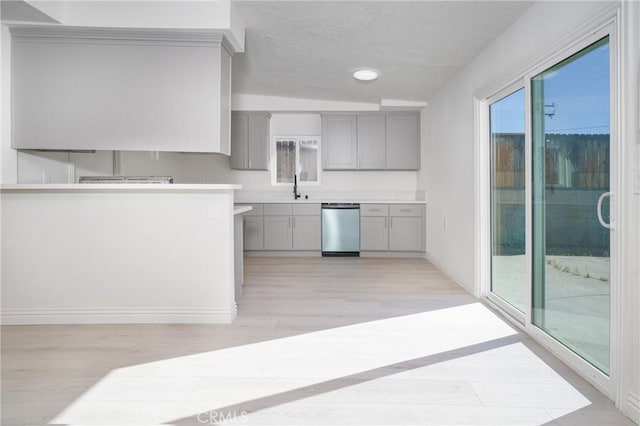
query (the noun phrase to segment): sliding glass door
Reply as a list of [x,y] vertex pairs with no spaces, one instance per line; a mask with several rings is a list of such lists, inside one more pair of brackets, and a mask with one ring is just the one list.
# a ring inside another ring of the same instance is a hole
[[527,273],[525,251],[525,184],[526,180],[525,167],[525,99],[523,87],[489,104],[490,120],[491,167],[490,171],[491,191],[491,292],[521,312],[525,312],[527,299]]
[[531,81],[532,180],[532,323],[607,375],[610,369],[610,232],[608,225],[610,166],[610,61],[609,38],[606,37],[535,76]]

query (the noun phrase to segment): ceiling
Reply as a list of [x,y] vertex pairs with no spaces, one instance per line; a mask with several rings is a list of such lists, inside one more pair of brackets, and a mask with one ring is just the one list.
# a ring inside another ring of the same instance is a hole
[[[467,64],[484,48],[515,21],[533,2],[527,1],[253,1],[233,0],[246,27],[245,53],[233,57],[233,91],[237,93],[360,102],[378,103],[383,99],[422,101],[428,100],[457,72]],[[357,82],[350,74],[359,67],[371,67],[380,71],[380,77],[372,82]]]

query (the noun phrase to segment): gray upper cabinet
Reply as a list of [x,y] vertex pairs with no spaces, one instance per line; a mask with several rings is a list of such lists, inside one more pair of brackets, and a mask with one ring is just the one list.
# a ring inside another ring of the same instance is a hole
[[12,27],[12,83],[13,147],[17,149],[156,151],[230,153],[230,119],[231,57],[234,53],[221,32],[212,31],[120,29],[49,27]]
[[354,115],[345,113],[323,114],[322,119],[323,154],[323,169],[328,170],[419,170],[420,144],[419,114],[411,112],[392,112],[386,113],[372,112]]
[[267,112],[233,112],[231,116],[231,152],[230,167],[233,169],[256,170],[269,170],[269,158],[270,122],[271,114]]
[[323,163],[323,169],[328,170],[353,170],[357,169],[357,126],[356,116],[350,115],[322,115]]
[[386,116],[386,169],[397,170],[419,170],[419,123],[417,114],[409,114],[395,115]]
[[384,115],[359,115],[357,121],[358,169],[380,170],[385,168],[386,123]]

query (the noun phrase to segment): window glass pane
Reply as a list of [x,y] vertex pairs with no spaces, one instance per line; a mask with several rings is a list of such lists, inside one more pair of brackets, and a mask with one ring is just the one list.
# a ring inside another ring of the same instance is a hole
[[525,108],[524,89],[521,89],[490,105],[491,159],[491,215],[492,247],[491,270],[491,291],[521,311],[525,312],[527,275],[525,251]]
[[[609,41],[605,38],[543,72],[532,79],[533,262],[533,323],[605,373],[609,373],[610,335],[610,286],[609,277],[610,233],[597,219],[597,200],[609,190],[610,114]],[[603,207],[603,216],[608,220],[608,201]]]
[[318,182],[318,140],[313,139],[306,140],[300,139],[299,142],[300,168],[299,179],[302,182]]
[[276,178],[276,183],[293,183],[296,164],[296,140],[291,140],[281,139],[276,141],[276,165],[277,169]]

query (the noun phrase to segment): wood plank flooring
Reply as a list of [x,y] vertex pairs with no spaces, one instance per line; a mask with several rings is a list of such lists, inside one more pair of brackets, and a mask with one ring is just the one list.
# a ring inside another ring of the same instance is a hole
[[252,258],[246,258],[244,294],[239,301],[239,317],[232,325],[110,325],[78,326],[2,326],[2,425],[83,424],[167,424],[192,425],[212,424],[327,425],[632,425],[610,401],[529,338],[520,333],[423,259],[338,258]]

